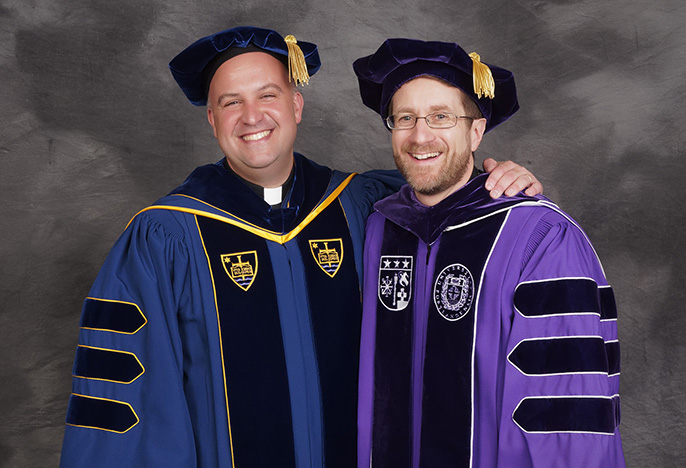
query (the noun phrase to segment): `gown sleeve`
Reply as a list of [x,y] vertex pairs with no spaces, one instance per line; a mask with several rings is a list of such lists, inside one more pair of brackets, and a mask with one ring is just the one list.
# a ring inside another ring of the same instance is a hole
[[617,335],[617,312],[612,289],[607,281],[597,256],[586,235],[572,220],[557,212],[551,212],[540,218],[524,249],[520,275],[511,302],[511,329],[505,340],[507,359],[504,363],[504,377],[501,390],[502,397],[501,430],[498,447],[499,466],[543,468],[561,467],[612,468],[625,466],[619,430],[619,345]]
[[66,468],[89,467],[195,467],[196,459],[191,423],[184,393],[183,354],[178,318],[188,303],[189,256],[181,231],[158,222],[153,215],[145,213],[137,215],[112,248],[83,306],[78,344],[73,370],[72,394],[69,399],[60,467]]

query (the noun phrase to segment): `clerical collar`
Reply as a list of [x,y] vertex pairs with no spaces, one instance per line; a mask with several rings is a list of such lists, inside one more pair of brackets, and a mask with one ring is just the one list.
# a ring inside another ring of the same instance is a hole
[[293,167],[286,182],[282,186],[273,188],[266,188],[248,181],[240,176],[231,168],[226,159],[224,159],[223,164],[224,168],[232,173],[256,193],[261,198],[273,208],[280,209],[283,198],[291,188],[294,176],[295,164]]

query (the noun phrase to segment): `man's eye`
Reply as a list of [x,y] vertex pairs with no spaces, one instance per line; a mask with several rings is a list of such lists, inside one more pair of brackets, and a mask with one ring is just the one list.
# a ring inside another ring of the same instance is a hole
[[240,102],[237,100],[228,100],[224,102],[222,107],[229,107],[237,105]]
[[438,114],[434,114],[433,117],[436,120],[441,120],[448,119],[448,115],[446,114],[440,113],[436,113]]
[[408,115],[400,115],[402,116],[398,116],[397,119],[400,122],[411,122],[414,120],[414,116]]

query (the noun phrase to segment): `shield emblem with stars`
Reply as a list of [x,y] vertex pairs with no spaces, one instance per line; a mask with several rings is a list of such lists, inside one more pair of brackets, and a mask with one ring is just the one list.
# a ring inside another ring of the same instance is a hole
[[331,277],[334,277],[338,271],[342,262],[343,256],[343,246],[342,239],[327,239],[309,240],[309,242],[312,254],[319,267]]
[[386,308],[393,311],[399,311],[405,309],[410,301],[412,290],[412,282],[413,260],[412,256],[382,256],[380,263],[379,272],[378,295],[379,299]]
[[242,289],[247,291],[253,283],[257,273],[258,265],[257,251],[241,252],[221,255],[221,259],[224,270],[234,283]]

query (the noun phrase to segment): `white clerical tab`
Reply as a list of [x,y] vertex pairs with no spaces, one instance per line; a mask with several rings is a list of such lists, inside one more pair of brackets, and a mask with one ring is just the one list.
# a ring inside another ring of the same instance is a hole
[[282,202],[282,187],[277,187],[275,188],[264,188],[264,200],[270,205],[276,205]]

